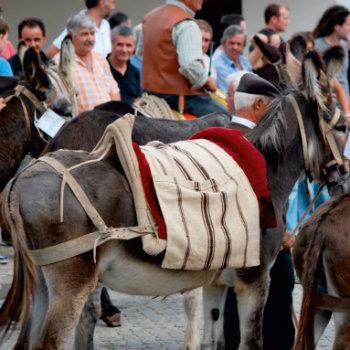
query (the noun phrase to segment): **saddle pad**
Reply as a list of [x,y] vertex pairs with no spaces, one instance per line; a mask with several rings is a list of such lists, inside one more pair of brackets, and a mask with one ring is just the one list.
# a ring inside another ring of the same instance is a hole
[[[259,258],[260,236],[259,207],[256,195],[245,173],[237,163],[223,148],[205,139],[190,140],[170,144],[166,144],[156,141],[141,147],[134,144],[134,148],[139,164],[144,190],[152,213],[158,225],[159,231],[159,238],[167,238],[165,256],[162,264],[163,268],[194,270],[201,270],[222,269],[230,267],[245,267],[256,266],[260,263]],[[148,179],[151,174],[151,183]],[[164,218],[162,223],[159,217]]]

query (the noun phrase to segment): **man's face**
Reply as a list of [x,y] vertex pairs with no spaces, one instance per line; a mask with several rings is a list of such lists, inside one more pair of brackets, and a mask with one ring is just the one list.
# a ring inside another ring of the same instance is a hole
[[113,58],[120,62],[126,62],[130,59],[134,52],[134,40],[132,35],[127,37],[121,36],[122,35],[117,35],[113,44],[112,45],[112,51],[111,56],[112,54]]
[[341,25],[336,25],[334,28],[334,30],[339,38],[344,40],[347,41],[347,38],[350,32],[350,16],[347,16],[345,22],[340,26]]
[[234,101],[234,90],[233,83],[230,83],[227,92],[226,99],[225,99],[227,103],[227,109],[229,114],[233,114],[235,110]]
[[244,49],[244,41],[245,37],[244,34],[238,34],[228,39],[227,38],[223,45],[223,48],[226,54],[231,60],[236,61],[242,53]]
[[203,2],[206,0],[182,0],[182,2],[192,10],[195,12],[196,12],[202,9]]
[[46,38],[43,34],[42,29],[38,26],[31,27],[27,26],[24,26],[22,30],[21,35],[19,38],[19,41],[24,41],[27,47],[31,48],[32,46],[38,55],[42,50],[42,49],[46,42]]
[[279,12],[279,16],[277,18],[276,16],[275,31],[280,32],[284,32],[286,31],[289,24],[290,19],[289,18],[289,11],[287,8],[283,7],[281,7]]
[[92,51],[95,41],[95,28],[91,27],[89,28],[79,28],[77,29],[75,34],[71,33],[72,37],[72,41],[75,48],[75,51],[78,56],[84,56],[88,54]]
[[208,32],[201,30],[202,36],[202,50],[205,55],[208,51],[210,46],[211,39],[211,35],[210,32]]

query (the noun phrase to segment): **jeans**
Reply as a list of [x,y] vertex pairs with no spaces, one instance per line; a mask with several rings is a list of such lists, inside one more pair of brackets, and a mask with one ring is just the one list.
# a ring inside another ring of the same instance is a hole
[[[192,95],[188,96],[185,96],[185,105],[184,112],[195,116],[200,117],[212,113],[227,113],[227,109],[221,104],[212,98],[208,95]],[[162,98],[166,100],[169,105],[171,109],[178,111],[179,109],[179,96],[177,95],[162,94],[150,92],[147,93],[154,95]]]
[[[295,329],[292,317],[292,294],[294,287],[294,272],[292,262],[291,254],[290,250],[284,250],[279,253],[273,266],[270,272],[271,280],[267,302],[265,306],[263,324],[263,345],[264,350],[290,350],[293,346],[295,335]],[[237,349],[240,341],[240,336],[236,296],[232,288],[229,288],[225,306],[225,322],[224,326],[225,342],[225,349]]]

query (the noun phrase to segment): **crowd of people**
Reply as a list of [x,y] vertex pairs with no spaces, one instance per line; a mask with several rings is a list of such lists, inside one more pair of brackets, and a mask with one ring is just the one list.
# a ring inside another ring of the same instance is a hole
[[[200,117],[215,111],[232,114],[232,121],[228,127],[239,129],[244,133],[256,125],[273,99],[279,92],[278,87],[259,76],[259,71],[268,61],[254,38],[258,37],[264,43],[277,49],[283,40],[280,34],[286,31],[289,23],[289,9],[283,4],[269,4],[264,11],[265,27],[249,39],[245,18],[239,14],[225,14],[215,28],[203,19],[195,19],[196,12],[201,9],[203,1],[183,0],[166,0],[165,4],[144,15],[142,23],[133,28],[130,18],[124,13],[114,11],[114,0],[84,0],[87,8],[69,18],[66,27],[44,53],[46,35],[44,22],[37,18],[25,18],[18,25],[18,40],[33,48],[43,64],[58,64],[61,43],[66,35],[70,35],[75,49],[75,56],[72,73],[74,84],[78,92],[78,103],[79,113],[89,110],[102,103],[112,100],[121,100],[131,105],[145,92],[164,98],[172,109]],[[264,340],[267,349],[288,350],[292,348],[295,331],[292,319],[292,295],[294,279],[290,250],[291,239],[281,250],[271,271],[271,281],[270,294],[265,311]],[[339,45],[344,49],[343,65],[333,85],[335,99],[346,116],[350,117],[349,70],[350,12],[345,6],[336,5],[327,9],[315,27],[302,32],[309,49],[325,50],[329,47]],[[4,18],[0,18],[0,76],[22,75],[22,65],[20,57],[8,40],[9,26]],[[239,338],[239,326],[236,319],[227,317],[225,329],[231,328],[225,341],[234,349]],[[226,105],[212,98],[210,93],[219,90],[226,95]],[[235,302],[234,290],[230,290],[226,304],[231,310]],[[212,43],[214,29],[220,31],[221,43]],[[244,55],[246,44],[250,44],[248,56]],[[276,324],[281,330],[277,337],[274,331]],[[0,109],[6,107],[0,98]],[[0,257],[0,262],[6,262],[6,257]]]

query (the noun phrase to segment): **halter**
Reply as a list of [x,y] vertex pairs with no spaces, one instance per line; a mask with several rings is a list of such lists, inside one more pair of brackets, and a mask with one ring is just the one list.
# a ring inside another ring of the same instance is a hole
[[[327,141],[333,156],[333,160],[328,162],[323,165],[323,169],[325,170],[337,164],[338,169],[344,169],[344,161],[340,153],[336,144],[334,136],[331,132],[339,120],[340,116],[340,111],[337,106],[331,120],[328,123],[324,118],[319,106],[318,111],[319,123],[322,134],[325,141]],[[287,97],[291,103],[293,107],[297,117],[302,143],[304,162],[305,173],[307,178],[312,179],[310,172],[310,162],[308,154],[308,147],[304,123],[302,117],[298,103],[293,95],[289,94]],[[340,170],[343,172],[345,170]]]
[[[29,99],[33,104],[36,110],[38,110],[43,115],[52,104],[57,97],[57,93],[55,89],[48,97],[45,101],[40,101],[28,88],[23,85],[17,85],[14,90],[14,94],[8,96],[4,98],[4,102],[7,103],[13,98],[15,97],[19,99],[23,110],[26,122],[28,133],[28,143],[31,139],[31,123],[27,106],[26,106],[22,96],[23,95]],[[40,137],[43,139],[42,133],[38,130]]]
[[[342,157],[341,157],[333,135],[331,132],[334,127],[337,123],[340,117],[340,111],[337,106],[330,122],[326,122],[319,106],[318,112],[320,127],[324,140],[327,141],[332,153],[334,159],[323,165],[323,170],[327,169],[336,164],[338,167],[338,171],[345,172],[344,161]],[[294,96],[290,94],[287,96],[293,107],[297,117],[301,137],[304,162],[304,166],[306,178],[312,179],[310,172],[310,162],[308,152],[308,146],[304,124],[299,106]],[[311,201],[309,190],[306,182],[305,187],[309,201],[309,205],[288,239],[284,244],[288,243],[297,232],[297,231],[304,221],[305,218],[313,206],[325,185],[323,182],[313,199]]]

